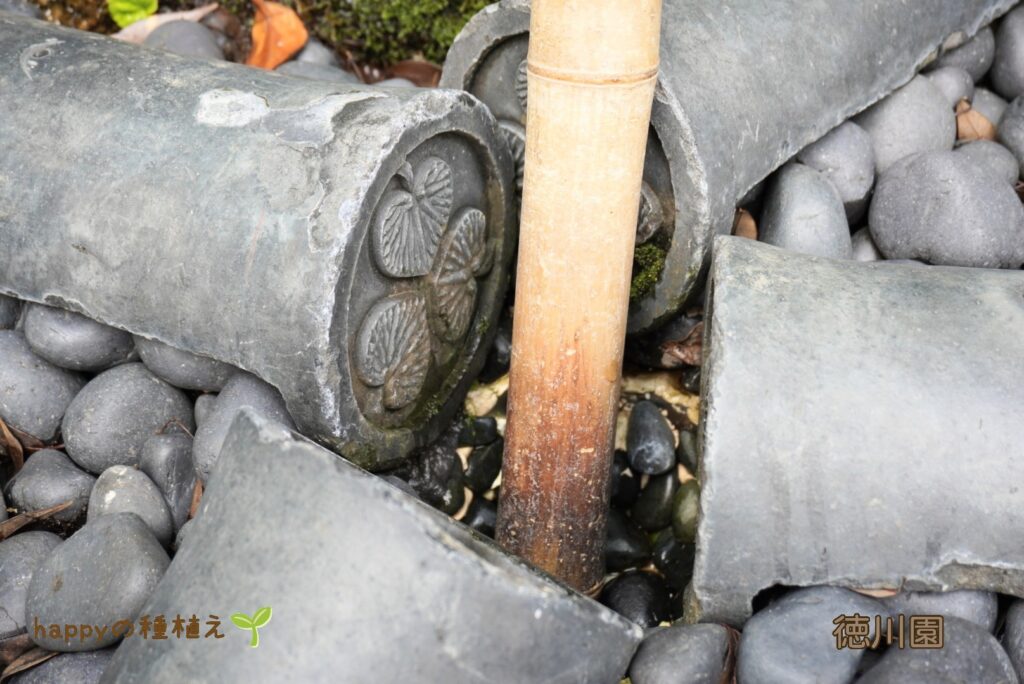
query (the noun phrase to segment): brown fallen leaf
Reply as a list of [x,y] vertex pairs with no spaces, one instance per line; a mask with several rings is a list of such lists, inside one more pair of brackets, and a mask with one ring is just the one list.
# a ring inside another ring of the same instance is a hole
[[702,356],[703,322],[697,324],[683,340],[670,340],[661,344],[661,351],[668,357],[677,359],[686,365],[697,366],[701,365]]
[[741,208],[736,211],[733,228],[733,235],[748,238],[753,240],[757,240],[758,236],[757,224],[754,218],[747,210]]
[[8,665],[0,675],[0,684],[1,684],[17,673],[22,672],[38,665],[58,655],[58,652],[46,650],[38,647],[35,647],[24,653]]
[[201,481],[196,479],[196,482],[188,515],[188,519],[193,519],[197,513],[202,497],[204,489]]
[[23,527],[31,523],[46,519],[64,510],[72,505],[73,501],[68,499],[68,501],[40,510],[21,513],[1,523],[0,524],[0,541],[5,540]]
[[142,44],[151,32],[163,24],[180,20],[184,20],[197,22],[218,8],[218,4],[212,4],[192,10],[157,14],[133,23],[110,37],[123,41],[138,44]]
[[424,60],[411,59],[399,62],[390,67],[386,72],[386,78],[403,78],[412,82],[419,87],[436,87],[440,81],[441,69],[438,65]]
[[0,641],[0,672],[24,653],[32,649],[35,645],[28,633],[22,633]]
[[883,588],[877,589],[852,589],[856,592],[874,598],[885,598],[893,596],[899,593],[899,591],[895,589]]
[[0,448],[11,461],[12,467],[12,474],[16,473],[24,466],[24,450],[21,443],[15,436],[3,420],[4,419],[0,418]]
[[995,140],[997,130],[995,125],[987,118],[979,112],[971,107],[967,100],[963,99],[956,107],[957,139],[962,141],[989,140]]
[[29,455],[43,449],[61,449],[65,446],[62,444],[48,445],[34,436],[27,433],[12,426],[7,427],[18,440]]
[[246,60],[246,65],[268,69],[273,69],[286,61],[302,49],[308,39],[308,32],[301,20],[294,10],[279,3],[268,0],[252,0],[255,7],[255,17],[252,29],[252,48]]

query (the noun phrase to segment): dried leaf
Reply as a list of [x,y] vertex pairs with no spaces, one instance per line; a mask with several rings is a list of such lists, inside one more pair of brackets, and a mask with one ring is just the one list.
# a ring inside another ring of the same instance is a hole
[[174,21],[182,20],[198,22],[219,7],[216,3],[192,10],[176,12],[162,13],[136,22],[111,36],[116,39],[141,45],[145,40],[155,29],[164,24]]
[[0,671],[14,661],[23,654],[33,648],[35,645],[28,633],[21,633],[6,639],[0,640]]
[[696,366],[701,365],[702,355],[703,322],[697,324],[683,340],[670,340],[663,343],[660,348],[664,355],[678,360],[687,365]]
[[24,451],[21,443],[15,436],[5,423],[0,417],[0,447],[11,461],[13,469],[12,474],[17,472],[24,466]]
[[188,515],[188,519],[193,519],[197,513],[203,494],[204,489],[201,481],[197,479],[195,485]]
[[399,62],[390,67],[386,73],[388,78],[403,78],[412,82],[418,87],[437,87],[441,74],[441,67],[428,61],[412,59]]
[[246,60],[246,65],[268,69],[273,69],[286,61],[302,49],[308,39],[308,32],[295,11],[281,4],[267,0],[252,0],[255,7],[255,17],[252,29],[252,49]]
[[8,428],[21,444],[26,452],[30,455],[40,450],[47,449],[61,449],[65,446],[62,444],[48,445],[41,440],[32,435],[12,426],[8,426]]
[[0,675],[0,684],[6,681],[15,674],[22,672],[38,665],[50,659],[59,653],[36,647],[24,653],[6,667]]
[[852,590],[867,596],[875,598],[885,598],[893,596],[899,593],[899,591],[895,589],[883,588],[877,589],[854,589]]
[[956,109],[957,133],[957,139],[962,141],[989,140],[995,140],[997,130],[995,125],[987,118],[968,104],[966,100],[961,100]]
[[733,228],[733,235],[748,238],[756,241],[758,237],[757,224],[751,213],[744,209],[737,209],[735,216]]
[[68,499],[68,501],[52,506],[48,508],[35,511],[23,512],[1,523],[0,524],[0,541],[5,540],[23,527],[31,523],[46,519],[57,513],[61,512],[72,505],[73,501]]

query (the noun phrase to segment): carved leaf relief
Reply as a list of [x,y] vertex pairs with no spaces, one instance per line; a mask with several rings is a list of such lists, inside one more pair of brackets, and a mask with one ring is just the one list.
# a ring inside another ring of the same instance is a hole
[[442,243],[429,278],[432,311],[435,315],[438,336],[449,342],[457,341],[465,335],[475,312],[477,285],[475,278],[490,269],[490,253],[487,237],[486,215],[481,211],[471,207],[460,213]]
[[516,187],[518,192],[522,194],[525,163],[525,132],[522,127],[512,121],[502,120],[499,123],[499,129],[503,135],[511,151],[514,163]]
[[364,320],[357,337],[356,368],[359,377],[367,386],[383,388],[383,403],[386,408],[396,410],[407,406],[419,396],[429,370],[431,358],[430,340],[425,299],[421,293],[411,292],[386,298],[374,304]]
[[451,211],[453,196],[453,182],[451,170],[447,163],[436,157],[427,157],[413,171],[407,163],[397,175],[401,188],[388,191],[381,200],[374,218],[373,229],[374,252],[377,264],[388,275],[394,277],[412,277],[425,275],[429,270]]
[[527,60],[523,59],[520,63],[517,68],[515,76],[514,88],[524,113],[526,112],[528,100],[527,97],[527,85],[528,81],[527,70]]

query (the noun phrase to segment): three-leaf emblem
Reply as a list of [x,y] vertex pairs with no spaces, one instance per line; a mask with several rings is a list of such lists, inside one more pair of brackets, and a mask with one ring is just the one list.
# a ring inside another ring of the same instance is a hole
[[240,612],[231,615],[230,619],[234,625],[243,630],[251,630],[252,635],[249,646],[255,649],[259,644],[259,638],[258,629],[266,625],[270,621],[272,613],[271,607],[266,606],[258,609],[252,617]]

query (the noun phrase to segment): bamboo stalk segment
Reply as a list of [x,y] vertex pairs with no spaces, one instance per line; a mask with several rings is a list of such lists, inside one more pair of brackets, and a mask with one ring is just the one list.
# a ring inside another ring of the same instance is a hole
[[496,537],[503,546],[578,589],[589,590],[601,580],[615,409],[618,399],[635,234],[645,150],[658,65],[660,0],[539,0],[533,3],[528,69],[528,120],[505,463]]

